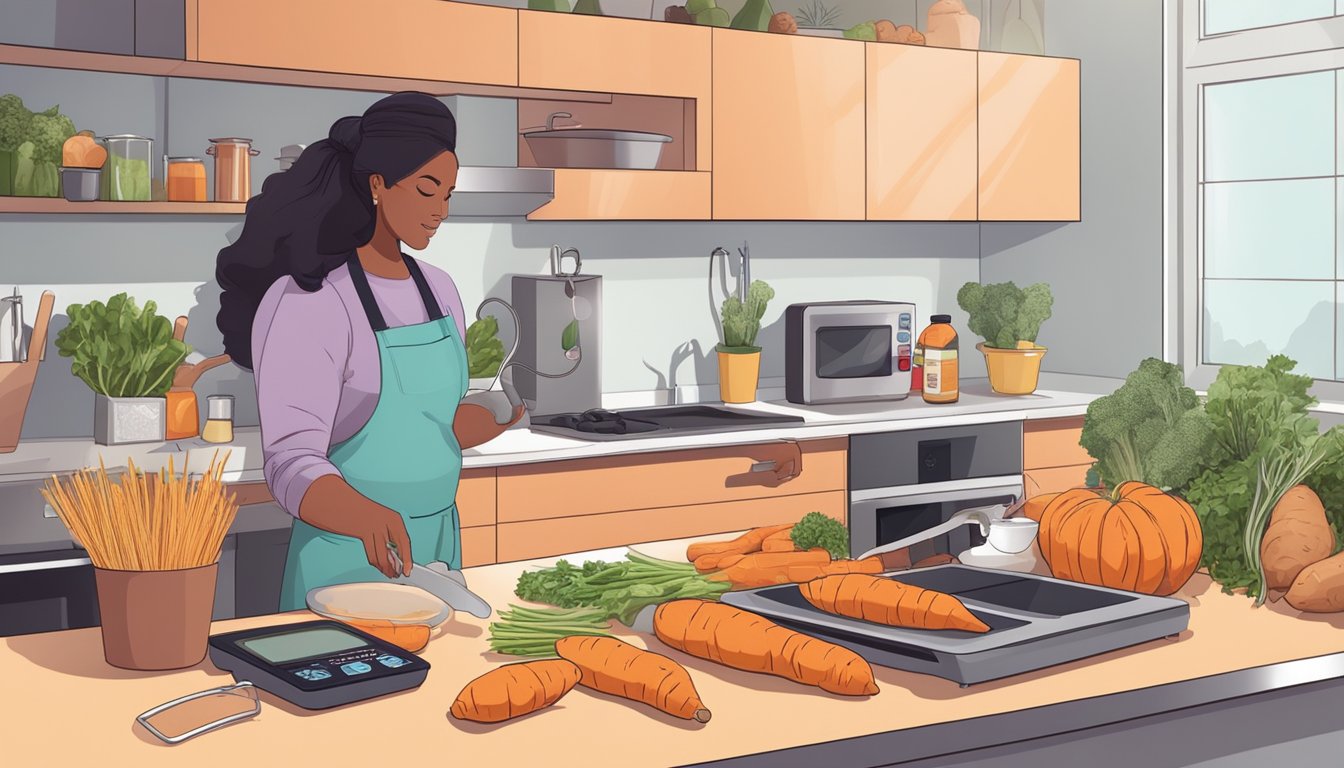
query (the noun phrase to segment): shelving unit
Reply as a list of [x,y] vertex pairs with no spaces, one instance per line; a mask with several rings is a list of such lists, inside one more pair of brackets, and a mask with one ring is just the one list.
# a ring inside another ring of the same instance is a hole
[[246,203],[192,202],[124,202],[104,201],[72,202],[59,198],[0,196],[0,214],[101,214],[244,215]]

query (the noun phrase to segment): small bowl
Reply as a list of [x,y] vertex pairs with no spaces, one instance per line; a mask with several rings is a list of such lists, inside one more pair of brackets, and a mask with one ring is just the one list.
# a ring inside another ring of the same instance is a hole
[[99,200],[101,174],[102,168],[84,168],[60,167],[60,175],[62,192],[66,200],[73,202],[85,202]]
[[306,602],[310,610],[322,617],[342,622],[411,652],[416,652],[428,645],[432,630],[452,617],[452,608],[438,598],[419,588],[407,585],[388,583],[365,582],[318,587],[308,592]]
[[1029,518],[1023,517],[1008,518],[991,520],[989,528],[988,543],[995,549],[1006,554],[1014,554],[1022,552],[1031,546],[1039,531],[1039,523]]

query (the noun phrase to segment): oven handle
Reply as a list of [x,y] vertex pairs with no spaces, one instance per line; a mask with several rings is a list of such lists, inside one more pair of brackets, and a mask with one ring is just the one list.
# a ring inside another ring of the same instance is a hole
[[1012,495],[1020,497],[1023,492],[1023,482],[1019,475],[985,477],[933,483],[885,487],[886,488],[856,490],[850,492],[850,504],[881,500],[898,500],[904,504],[917,504],[941,501],[959,501],[991,495]]
[[91,564],[90,558],[86,557],[42,561],[28,563],[0,564],[0,574],[8,574],[24,572],[41,571],[78,567]]

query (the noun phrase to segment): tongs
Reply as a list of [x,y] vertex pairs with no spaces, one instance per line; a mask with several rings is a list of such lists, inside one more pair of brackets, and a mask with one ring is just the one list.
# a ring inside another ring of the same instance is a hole
[[951,531],[962,525],[973,523],[979,523],[982,535],[987,537],[989,526],[992,520],[1005,518],[1008,507],[1002,503],[988,506],[969,508],[960,511],[940,525],[920,531],[902,539],[873,548],[854,559],[860,560],[905,548]]

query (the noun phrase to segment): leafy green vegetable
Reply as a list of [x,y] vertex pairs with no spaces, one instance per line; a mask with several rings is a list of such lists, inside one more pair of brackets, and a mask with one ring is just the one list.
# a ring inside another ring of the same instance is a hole
[[24,196],[53,197],[60,195],[60,186],[58,166],[64,141],[75,133],[75,126],[69,118],[60,114],[56,106],[35,114],[27,109],[20,98],[12,93],[0,97],[0,152],[12,152],[0,166],[5,175],[0,181],[0,193]]
[[56,336],[56,347],[61,355],[72,359],[71,370],[95,392],[112,397],[161,397],[167,392],[176,369],[190,352],[191,347],[172,337],[172,325],[166,318],[157,314],[155,301],[147,301],[142,311],[126,293],[119,293],[106,302],[94,301],[86,305],[72,304],[66,309],[71,322]]
[[572,12],[576,14],[603,15],[599,0],[578,0],[575,4]]
[[1134,480],[1165,489],[1185,487],[1199,472],[1207,459],[1212,429],[1193,389],[1184,386],[1181,368],[1154,358],[1147,358],[1129,375],[1124,384],[1111,394],[1094,400],[1087,408],[1080,443],[1096,461],[1094,468],[1099,482],[1113,489],[1126,481]]
[[867,21],[856,25],[844,31],[843,36],[848,39],[859,40],[873,42],[877,40],[875,25],[874,21]]
[[609,617],[605,611],[598,609],[536,609],[511,605],[509,611],[501,611],[499,619],[490,625],[490,647],[496,653],[534,657],[555,656],[555,644],[557,640],[576,634],[587,635],[609,636]]
[[62,150],[64,142],[76,133],[74,123],[69,117],[59,114],[57,105],[47,110],[33,115],[29,128],[29,140],[33,142],[36,148],[34,161],[58,164],[62,161]]
[[505,354],[504,346],[497,336],[499,325],[496,317],[488,315],[475,321],[467,328],[465,344],[468,360],[469,378],[493,377],[497,374]]
[[711,7],[693,15],[696,24],[720,27],[728,27],[731,21],[731,17],[725,9],[718,7]]
[[740,11],[732,18],[731,27],[737,29],[767,32],[770,18],[775,14],[768,0],[746,0]]
[[0,150],[14,150],[22,143],[28,140],[29,128],[33,115],[23,104],[22,100],[14,94],[6,94],[0,97]]
[[558,12],[570,12],[571,9],[568,0],[528,0],[528,10],[536,10]]
[[683,598],[715,599],[732,586],[726,582],[711,581],[696,571],[693,565],[662,560],[628,551],[626,561],[615,563],[588,561],[578,568],[562,558],[554,567],[522,573],[514,593],[522,599],[567,608],[597,608],[629,626],[639,611],[648,606]]
[[833,559],[847,559],[849,555],[849,534],[844,525],[835,519],[814,511],[808,513],[793,526],[790,535],[795,545],[803,551],[819,547],[826,549]]
[[1022,289],[1011,282],[985,285],[969,281],[958,291],[957,300],[960,307],[969,314],[969,328],[983,338],[989,347],[1009,349],[1016,348],[1018,341],[1035,342],[1041,324],[1051,316],[1053,300],[1049,286],[1044,283],[1037,283]]
[[723,343],[717,346],[719,350],[727,352],[754,352],[759,350],[755,343],[762,319],[769,301],[775,296],[774,290],[765,282],[757,280],[748,285],[746,304],[737,296],[730,296],[722,303],[721,314],[723,333]]

